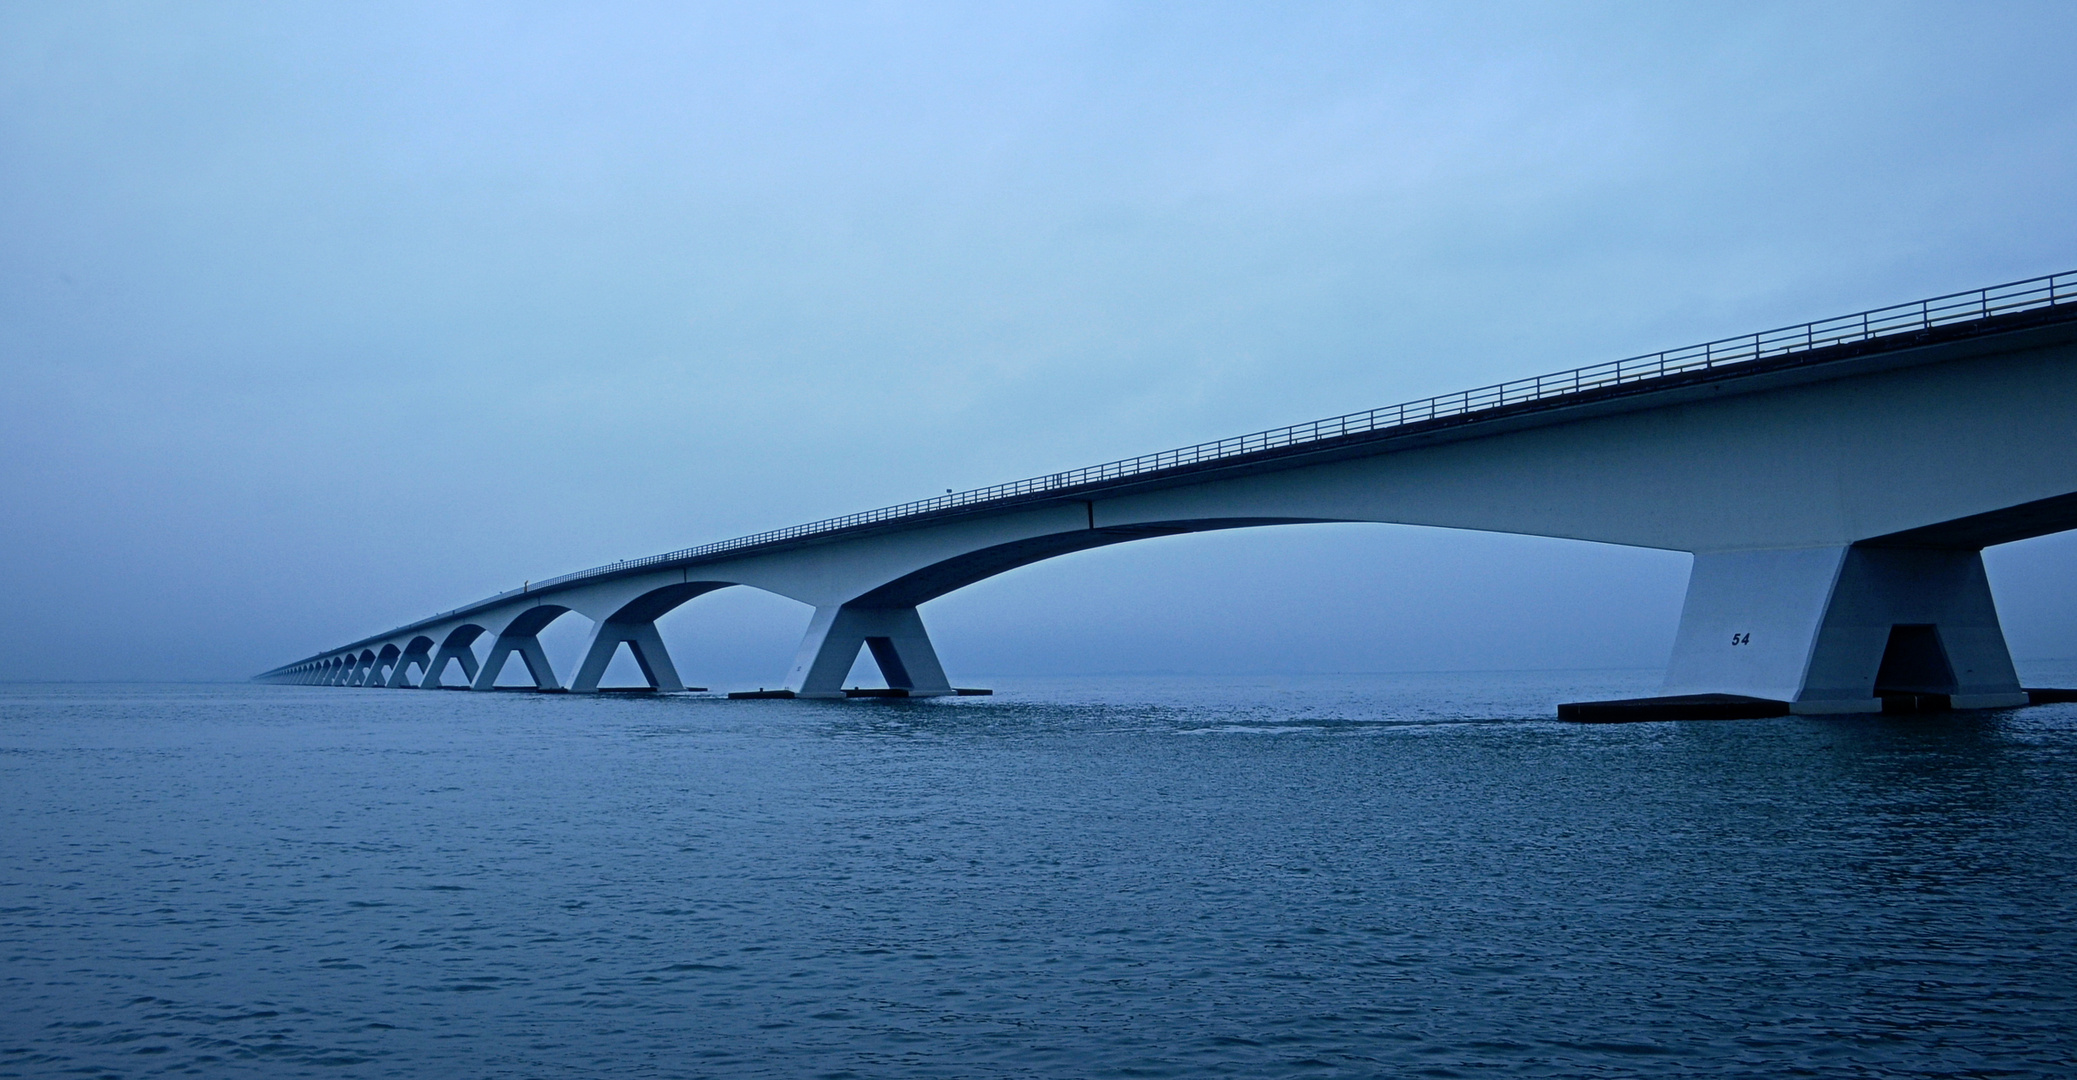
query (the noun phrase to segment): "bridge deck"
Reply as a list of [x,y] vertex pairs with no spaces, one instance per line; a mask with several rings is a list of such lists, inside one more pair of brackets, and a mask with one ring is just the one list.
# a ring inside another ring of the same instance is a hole
[[1245,472],[1281,469],[1336,458],[1373,455],[1436,439],[1474,437],[1499,425],[1550,423],[1586,409],[1640,407],[1692,390],[1733,382],[1826,378],[1834,367],[1874,362],[1901,352],[2061,324],[2077,324],[2077,272],[2066,272],[1597,364],[857,513],[582,570],[480,600],[329,651],[354,649],[507,602],[515,597],[581,582],[734,558],[970,515],[1098,499]]

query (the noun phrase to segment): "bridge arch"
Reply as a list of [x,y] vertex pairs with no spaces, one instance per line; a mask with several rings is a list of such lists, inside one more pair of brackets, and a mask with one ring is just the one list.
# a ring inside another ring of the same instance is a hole
[[574,608],[558,603],[543,601],[517,612],[498,632],[471,685],[475,690],[492,690],[508,658],[517,653],[538,690],[552,691],[561,689],[548,658],[538,639],[538,632]]
[[394,675],[403,652],[395,643],[385,643],[377,653],[375,661],[365,680],[365,685],[377,687],[385,687],[389,685],[391,676]]
[[431,670],[431,653],[434,643],[432,638],[422,633],[411,638],[402,649],[389,678],[385,685],[392,688],[403,688],[413,686],[410,674],[413,665],[419,668],[421,680]]
[[1003,543],[947,558],[912,571],[864,593],[848,603],[877,608],[912,607],[1014,569],[1069,554],[1141,540],[1194,533],[1279,525],[1325,523],[1326,519],[1304,518],[1205,518],[1087,529],[1039,536]]
[[908,696],[930,696],[954,693],[918,612],[920,604],[1010,570],[1076,552],[1158,537],[1284,524],[1321,523],[1335,519],[1307,517],[1219,517],[1162,520],[1098,527],[1091,521],[1029,535],[927,561],[839,603],[819,605],[790,668],[785,692],[800,697],[844,697],[842,685],[862,649],[870,651],[890,690]]
[[595,624],[591,641],[568,690],[577,693],[594,693],[622,644],[626,645],[650,687],[661,692],[675,692],[686,689],[654,623],[658,618],[694,598],[739,584],[731,581],[687,581],[657,586],[626,600]]
[[471,622],[465,622],[449,630],[440,641],[419,684],[422,689],[439,689],[444,687],[443,677],[449,665],[457,663],[462,667],[464,679],[463,688],[471,686],[479,671],[479,664],[473,648],[474,642],[488,631],[484,626]]

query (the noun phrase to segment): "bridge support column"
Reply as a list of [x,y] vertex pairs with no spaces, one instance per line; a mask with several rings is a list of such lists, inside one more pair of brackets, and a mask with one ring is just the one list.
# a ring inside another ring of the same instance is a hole
[[472,683],[472,689],[481,691],[494,689],[496,680],[507,659],[514,653],[518,652],[538,690],[554,690],[560,688],[546,655],[535,634],[529,632],[521,634],[500,634],[495,640],[487,656]]
[[1881,712],[1883,694],[1943,695],[1953,708],[1998,708],[2026,704],[2004,640],[1978,550],[1852,546],[1697,554],[1666,683],[1666,694],[1728,693],[1787,702],[1796,714]]
[[449,641],[438,649],[419,685],[422,689],[439,689],[442,685],[441,678],[450,660],[461,663],[465,680],[472,686],[479,672],[479,666],[470,642]]
[[569,689],[574,693],[596,692],[608,666],[621,644],[626,642],[650,687],[662,692],[680,692],[685,688],[664,645],[653,620],[623,620],[608,619],[598,624],[591,644]]
[[915,607],[865,608],[843,605],[818,607],[789,673],[787,688],[798,697],[844,697],[842,683],[856,660],[861,646],[869,647],[890,689],[904,690],[914,697],[954,694]]
[[397,660],[395,668],[387,684],[391,688],[410,688],[420,684],[410,679],[410,669],[415,663],[419,666],[422,680],[432,672],[432,659],[427,651],[420,649],[402,654]]

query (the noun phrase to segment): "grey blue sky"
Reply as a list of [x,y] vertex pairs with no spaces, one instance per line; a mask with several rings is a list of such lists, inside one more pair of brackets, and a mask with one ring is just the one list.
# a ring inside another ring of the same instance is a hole
[[[0,582],[14,606],[0,645],[0,678],[236,678],[532,578],[941,492],[2077,265],[2077,7],[2065,4],[183,4],[0,4]],[[924,613],[955,673],[1364,671],[1659,664],[1669,648],[1688,560],[1677,554],[1387,526],[1309,526],[1157,540],[1034,565],[932,603]],[[777,680],[808,611],[793,602],[733,589],[675,612],[663,625],[688,678],[730,684]],[[2048,538],[1991,552],[1988,563],[2017,656],[2077,656],[2077,543]]]

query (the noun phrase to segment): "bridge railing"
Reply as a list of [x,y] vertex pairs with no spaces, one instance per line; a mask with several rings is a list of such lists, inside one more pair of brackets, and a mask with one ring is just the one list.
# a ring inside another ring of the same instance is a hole
[[[1268,451],[1368,433],[1691,372],[1720,368],[1839,344],[1868,341],[2018,312],[2077,302],[2077,272],[2066,272],[1978,289],[1492,385],[891,506],[588,569],[531,585],[540,588],[653,565],[701,558],[861,526],[1073,489]],[[470,608],[529,591],[524,589],[505,593]],[[426,621],[437,621],[466,609],[457,609]]]

